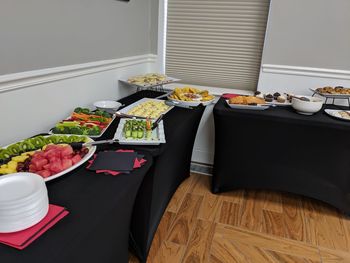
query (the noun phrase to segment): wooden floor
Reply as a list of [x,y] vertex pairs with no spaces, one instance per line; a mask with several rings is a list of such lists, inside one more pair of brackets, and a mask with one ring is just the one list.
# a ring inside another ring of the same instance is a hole
[[[223,262],[252,263],[261,263],[268,262],[275,263],[286,262],[321,263],[342,262],[350,263],[350,220],[343,216],[335,209],[321,202],[295,195],[261,191],[238,191],[217,195],[212,194],[209,189],[210,177],[192,174],[179,188],[169,204],[156,233],[148,258],[148,263],[175,263],[179,262],[194,263],[204,262],[219,263]],[[129,262],[139,262],[132,255]]]

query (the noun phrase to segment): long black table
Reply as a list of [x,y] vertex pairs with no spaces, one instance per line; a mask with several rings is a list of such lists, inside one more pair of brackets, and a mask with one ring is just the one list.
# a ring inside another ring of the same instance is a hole
[[145,155],[147,162],[144,166],[128,174],[122,174],[114,177],[109,175],[96,174],[85,169],[86,164],[75,170],[59,178],[47,183],[50,203],[65,206],[71,213],[45,233],[37,240],[22,251],[0,244],[0,262],[5,263],[75,263],[79,262],[92,263],[101,262],[105,263],[114,262],[128,262],[128,246],[130,221],[136,195],[146,173],[152,165],[152,156],[147,153],[140,153]]
[[[120,146],[118,147],[133,149],[150,153],[153,159],[153,164],[144,179],[137,195],[131,222],[130,242],[130,246],[141,261],[145,263],[156,230],[164,212],[172,196],[181,182],[190,175],[190,166],[193,147],[198,127],[205,107],[199,106],[193,109],[187,109],[176,107],[169,111],[164,117],[164,127],[166,139],[166,143],[158,146]],[[127,106],[136,101],[145,97],[154,98],[163,94],[163,92],[149,91],[140,91],[119,101]],[[112,138],[120,120],[116,119],[102,139]]]
[[[214,170],[212,181],[212,192],[217,193],[241,188],[254,189],[266,189],[284,191],[299,194],[321,200],[335,206],[345,213],[350,214],[350,140],[347,139],[350,132],[350,122],[334,119],[324,113],[323,110],[311,116],[297,114],[291,107],[281,107],[271,108],[264,111],[240,110],[235,110],[228,107],[222,97],[214,107],[215,135],[215,147]],[[336,108],[336,106],[328,105],[324,108]]]

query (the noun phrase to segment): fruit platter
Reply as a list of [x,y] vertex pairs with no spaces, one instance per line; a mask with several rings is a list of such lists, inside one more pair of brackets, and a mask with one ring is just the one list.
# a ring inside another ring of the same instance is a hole
[[160,121],[156,128],[152,129],[154,121],[150,119],[145,120],[127,119],[120,119],[120,122],[114,137],[115,141],[116,139],[120,144],[135,145],[158,145],[166,142],[165,137],[163,121]]
[[75,150],[68,144],[75,142],[91,142],[93,140],[86,136],[70,135],[71,136],[61,135],[51,135],[47,136],[38,136],[31,138],[0,148],[0,176],[2,175],[20,172],[30,172],[35,173],[43,177],[46,182],[59,177],[69,172],[78,167],[89,159],[94,153],[96,149],[96,146],[84,147],[79,150]]
[[86,135],[92,138],[98,138],[103,135],[106,130],[113,121],[116,116],[109,113],[105,111],[100,110],[92,111],[86,108],[81,108],[79,107],[74,109],[74,112],[66,119],[58,123],[51,129],[50,134],[67,134]]
[[153,119],[157,119],[160,115],[165,114],[170,111],[173,107],[174,106],[170,106],[166,105],[164,100],[145,98],[142,99],[126,107],[119,111],[121,113],[136,117],[149,118]]
[[166,84],[172,83],[180,80],[178,79],[172,78],[167,76],[163,74],[155,73],[149,73],[147,74],[134,76],[129,78],[126,80],[120,80],[127,83],[129,83],[128,84],[144,88],[148,88],[156,86],[160,86]]
[[214,102],[215,98],[214,96],[209,94],[210,93],[206,90],[201,90],[191,87],[185,87],[181,88],[175,88],[172,94],[169,95],[168,98],[170,100],[181,105],[192,106],[197,106],[201,104],[205,106],[210,104]]

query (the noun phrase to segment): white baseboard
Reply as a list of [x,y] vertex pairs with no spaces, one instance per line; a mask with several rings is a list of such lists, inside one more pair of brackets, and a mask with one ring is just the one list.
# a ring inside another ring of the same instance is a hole
[[258,86],[258,90],[264,92],[273,92],[277,91],[282,92],[288,92],[296,94],[307,95],[311,94],[310,88],[316,88],[326,86],[339,86],[350,87],[350,71],[343,70],[325,69],[319,68],[303,67],[283,65],[279,65],[263,64],[261,69]]
[[5,75],[0,76],[0,93],[3,92],[32,86],[60,80],[82,76],[110,70],[149,63],[155,63],[157,60],[157,56],[153,54],[146,54],[144,55],[120,58],[116,59],[92,62],[81,64],[64,66],[60,67],[37,70]]

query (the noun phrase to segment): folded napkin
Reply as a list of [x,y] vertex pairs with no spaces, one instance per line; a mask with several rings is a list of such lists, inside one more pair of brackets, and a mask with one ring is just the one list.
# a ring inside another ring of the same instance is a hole
[[49,210],[46,216],[40,222],[29,228],[21,231],[10,233],[0,233],[0,243],[13,247],[17,249],[22,250],[28,246],[42,235],[53,226],[67,215],[70,213],[65,209],[67,208],[49,204]]
[[227,93],[224,93],[224,95],[223,93],[221,97],[225,99],[228,99],[233,98],[241,95],[237,94]]
[[[93,170],[98,174],[102,173],[109,174],[114,176],[118,175],[122,173],[129,173],[133,170],[139,168],[145,164],[147,160],[143,159],[143,155],[140,155],[132,150],[118,150],[115,152],[120,153],[136,153],[133,155],[133,165],[131,165],[130,169],[125,169],[125,167],[124,166],[122,170],[114,169],[96,169],[96,167],[102,167],[100,166],[96,166],[94,167],[95,162],[99,156],[96,153],[93,158],[93,159],[88,162],[89,163],[86,169]],[[106,153],[107,152],[102,152],[102,157],[104,157],[104,153]],[[116,158],[118,158],[118,155],[115,155]],[[101,162],[99,164],[103,165]]]

